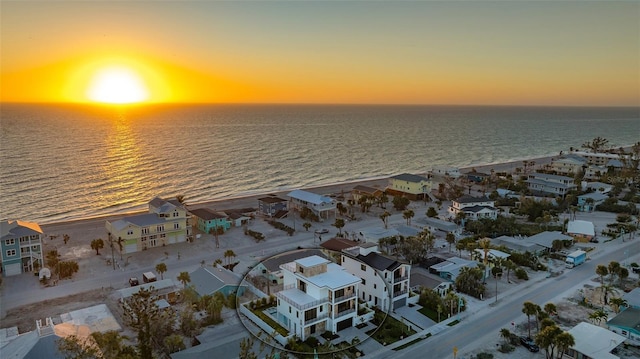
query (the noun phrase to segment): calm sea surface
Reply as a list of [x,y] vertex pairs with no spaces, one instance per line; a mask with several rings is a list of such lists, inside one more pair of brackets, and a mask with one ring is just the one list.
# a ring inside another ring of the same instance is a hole
[[146,208],[146,203],[155,196],[185,195],[191,203],[264,192],[393,175],[404,172],[423,173],[435,165],[466,166],[558,154],[598,136],[607,138],[614,147],[629,145],[640,140],[639,108],[599,108],[447,106],[281,105],[165,105],[119,108],[78,105],[34,105],[2,104],[0,123],[0,218],[29,220],[42,223],[127,212]]

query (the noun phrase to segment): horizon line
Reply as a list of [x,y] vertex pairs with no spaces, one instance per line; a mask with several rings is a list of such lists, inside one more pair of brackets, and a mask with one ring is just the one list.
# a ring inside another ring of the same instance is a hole
[[425,103],[337,103],[289,102],[155,102],[125,103],[120,104],[116,103],[112,103],[59,101],[0,101],[0,105],[8,104],[31,105],[84,105],[104,107],[139,107],[159,105],[243,105],[252,106],[263,105],[286,106],[388,106],[409,106],[458,107],[556,107],[595,108],[640,108],[640,104],[632,105],[586,105],[564,104],[477,104]]

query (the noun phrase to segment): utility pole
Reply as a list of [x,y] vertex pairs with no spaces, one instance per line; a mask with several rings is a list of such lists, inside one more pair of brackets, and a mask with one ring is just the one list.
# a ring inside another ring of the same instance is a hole
[[108,232],[108,236],[111,249],[112,255],[112,262],[113,270],[115,270],[115,265],[114,248],[113,243],[112,236],[110,232]]

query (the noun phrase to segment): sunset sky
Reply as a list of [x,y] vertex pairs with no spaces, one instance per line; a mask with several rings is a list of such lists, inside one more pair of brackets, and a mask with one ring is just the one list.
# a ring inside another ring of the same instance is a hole
[[147,102],[448,104],[566,105],[640,106],[640,2],[510,1],[475,2],[393,1],[308,2],[128,1],[117,2],[3,1],[1,11],[1,102],[91,102],[90,89],[98,74],[112,68],[130,70],[145,89]]

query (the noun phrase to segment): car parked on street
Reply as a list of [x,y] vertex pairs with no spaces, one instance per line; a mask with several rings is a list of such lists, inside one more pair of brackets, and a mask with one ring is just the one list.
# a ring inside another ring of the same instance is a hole
[[531,338],[521,336],[520,339],[521,344],[531,352],[539,352],[539,348]]
[[317,234],[324,234],[329,233],[329,230],[325,228],[321,229],[319,229],[314,232]]
[[131,286],[133,287],[139,285],[139,282],[137,277],[131,277],[129,280],[130,287]]

